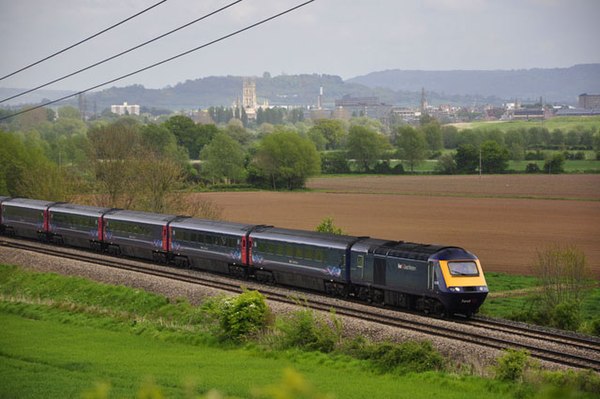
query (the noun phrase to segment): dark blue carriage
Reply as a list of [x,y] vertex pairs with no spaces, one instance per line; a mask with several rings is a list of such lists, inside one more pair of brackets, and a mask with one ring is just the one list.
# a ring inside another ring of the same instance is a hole
[[250,233],[251,247],[251,266],[259,280],[273,280],[277,283],[340,295],[345,291],[350,280],[350,247],[359,239],[355,237],[269,227],[258,227]]
[[180,218],[169,223],[170,246],[174,262],[181,266],[188,266],[199,269],[239,275],[245,275],[244,265],[247,257],[246,246],[247,235],[252,226],[237,223],[219,222],[194,218]]
[[104,241],[109,253],[152,260],[160,262],[166,262],[168,258],[168,224],[178,217],[175,215],[168,215],[136,211],[114,210],[103,215]]
[[49,220],[48,225],[53,241],[76,247],[86,248],[90,248],[98,250],[102,249],[103,233],[103,223],[102,216],[112,209],[110,208],[78,205],[63,203],[51,206],[48,211]]
[[48,208],[55,203],[51,201],[37,200],[31,199],[18,198],[14,199],[7,199],[2,202],[2,221],[6,233],[22,237],[46,240],[48,228],[47,216]]
[[0,233],[3,233],[4,231],[4,223],[2,215],[2,203],[10,199],[10,197],[4,196],[0,196]]

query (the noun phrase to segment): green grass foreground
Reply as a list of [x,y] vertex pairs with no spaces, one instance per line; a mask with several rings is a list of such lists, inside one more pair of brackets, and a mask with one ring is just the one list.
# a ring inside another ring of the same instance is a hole
[[[207,325],[207,313],[183,300],[171,301],[161,296],[135,289],[105,285],[78,278],[25,271],[17,267],[0,265],[0,398],[117,398],[132,397],[199,398],[216,389],[221,395],[205,396],[220,398],[451,398],[484,397],[488,398],[541,397],[535,388],[461,373],[438,372],[406,373],[376,371],[368,361],[358,360],[345,355],[291,350],[272,350],[257,344],[236,345],[219,341]],[[578,393],[577,397],[595,397],[589,394]]]

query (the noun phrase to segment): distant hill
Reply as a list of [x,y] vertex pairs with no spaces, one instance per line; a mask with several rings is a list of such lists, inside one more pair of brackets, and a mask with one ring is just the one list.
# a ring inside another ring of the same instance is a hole
[[[119,88],[115,87],[86,95],[88,110],[95,101],[98,110],[126,101],[131,104],[137,104],[150,108],[164,108],[173,110],[207,108],[211,106],[231,106],[242,94],[243,77],[235,76],[218,77],[213,76],[183,82],[171,87],[160,89],[145,89],[141,84]],[[358,97],[378,97],[380,102],[395,105],[417,106],[420,101],[420,91],[394,90],[387,88],[372,88],[362,84],[342,80],[338,75],[302,74],[300,75],[288,75],[255,77],[258,102],[262,104],[266,98],[272,106],[292,105],[297,106],[316,105],[320,87],[324,88],[324,105],[333,107],[335,100],[347,95]],[[471,104],[476,103],[501,103],[502,99],[491,96],[442,95],[430,92],[427,97],[433,103]],[[76,106],[76,100],[70,103]]]
[[536,100],[541,96],[548,102],[557,102],[576,103],[578,94],[585,93],[600,93],[600,64],[581,64],[569,68],[504,70],[487,71],[479,70],[431,71],[401,70],[390,70],[372,73],[347,80],[348,83],[361,84],[371,88],[383,88],[395,91],[420,91],[422,87],[428,92],[433,92],[443,95],[459,95],[494,96],[505,99]]
[[[541,96],[548,102],[576,103],[578,94],[585,93],[600,93],[600,64],[586,64],[569,68],[498,71],[407,71],[395,70],[376,72],[346,80],[334,75],[310,74],[255,77],[258,99],[261,104],[267,98],[270,105],[288,105],[297,106],[316,105],[320,87],[324,87],[324,105],[333,106],[335,100],[347,95],[358,97],[378,97],[380,102],[394,105],[419,106],[422,88],[426,89],[428,102],[433,105],[445,103],[458,105],[491,104],[497,105],[510,100],[535,101]],[[160,89],[148,89],[140,85],[110,88],[85,94],[88,111],[95,108],[99,112],[115,104],[138,104],[142,107],[173,110],[207,108],[211,106],[230,106],[241,96],[243,76],[213,76],[183,82]],[[67,92],[44,90],[11,101],[10,104],[39,103],[44,98],[52,100],[64,96]],[[0,95],[5,98],[24,90],[0,88]],[[77,106],[79,101],[75,98],[65,102]]]

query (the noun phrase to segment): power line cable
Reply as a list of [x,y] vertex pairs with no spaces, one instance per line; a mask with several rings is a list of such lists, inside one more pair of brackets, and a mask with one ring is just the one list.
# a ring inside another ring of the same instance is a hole
[[60,98],[25,110],[1,117],[0,121],[53,104],[79,95],[126,78],[145,71],[174,60],[232,37],[273,20],[307,5],[317,0],[309,0],[307,1],[267,18],[231,33],[209,42],[184,52],[137,70],[78,92]]
[[44,58],[19,69],[7,75],[0,77],[0,81],[12,76],[23,71],[41,63],[52,58],[69,50],[94,38],[142,14],[150,10],[167,1],[168,0],[162,0],[157,3],[127,18],[105,29],[76,43],[71,45],[48,56]]
[[244,0],[237,0],[233,2],[199,18],[198,18],[170,31],[156,37],[105,59],[73,72],[31,89],[25,91],[4,99],[0,100],[0,104],[10,100],[24,95],[48,86],[100,65],[117,58],[165,37],[216,14],[225,10]]

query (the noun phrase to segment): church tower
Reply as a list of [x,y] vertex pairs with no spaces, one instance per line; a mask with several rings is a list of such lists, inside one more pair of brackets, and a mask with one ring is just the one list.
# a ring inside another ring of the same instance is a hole
[[252,79],[248,78],[244,78],[243,83],[243,95],[242,104],[245,109],[250,109],[254,110],[257,108],[256,87],[256,82]]

